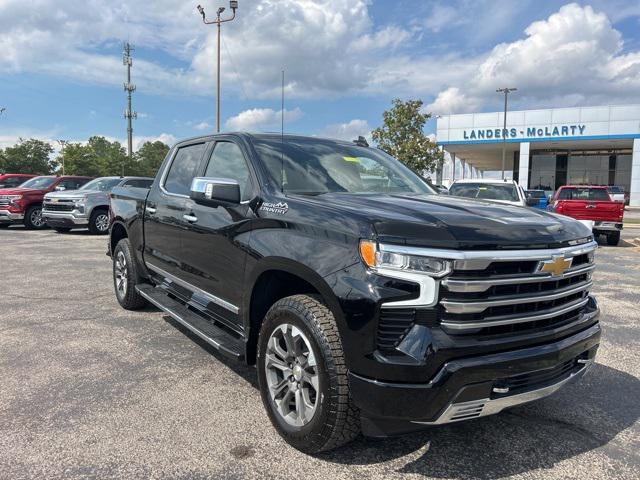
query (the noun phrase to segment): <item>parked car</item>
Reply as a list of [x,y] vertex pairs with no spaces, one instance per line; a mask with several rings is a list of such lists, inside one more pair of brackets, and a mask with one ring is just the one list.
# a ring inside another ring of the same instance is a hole
[[623,227],[624,203],[613,201],[607,191],[607,187],[601,186],[562,186],[556,193],[550,209],[555,212],[583,221],[593,221],[593,235],[606,235],[608,245],[618,245]]
[[37,175],[25,174],[0,174],[0,189],[7,188],[14,188],[19,186],[26,181],[36,176]]
[[546,210],[548,205],[548,200],[546,192],[543,190],[526,190],[526,196],[529,206],[530,206],[544,210]]
[[612,200],[615,201],[625,203],[626,199],[624,188],[620,186],[609,186],[608,188],[607,186],[607,191]]
[[447,195],[449,194],[449,190],[445,186],[437,184],[430,184],[431,187],[438,193],[443,195]]
[[0,189],[0,227],[5,228],[12,224],[23,223],[27,228],[34,229],[46,228],[46,224],[42,216],[42,202],[45,194],[57,190],[75,190],[89,181],[91,177],[67,176],[39,176],[28,180],[16,188],[10,188]]
[[59,232],[66,232],[76,228],[88,228],[92,234],[107,234],[109,223],[108,217],[109,205],[109,193],[115,186],[126,187],[135,187],[150,188],[153,178],[137,177],[101,177],[87,183],[77,190],[69,190],[52,192],[45,195],[43,206],[42,215],[48,225]]
[[449,194],[455,196],[477,199],[488,200],[492,202],[517,206],[526,206],[530,203],[538,203],[533,201],[528,203],[523,189],[515,181],[511,180],[471,179],[463,179],[459,180],[455,180],[449,189]]
[[[594,359],[600,341],[599,308],[590,293],[596,245],[590,230],[569,217],[503,204],[437,195],[420,177],[381,150],[347,142],[312,137],[238,133],[201,137],[179,143],[170,150],[151,188],[114,188],[111,194],[110,251],[116,299],[124,309],[136,310],[151,302],[224,355],[256,366],[263,403],[275,428],[287,442],[306,453],[333,449],[354,439],[361,430],[367,435],[384,436],[497,413],[506,408],[547,396],[583,374]],[[378,182],[363,182],[364,176],[378,176]]]

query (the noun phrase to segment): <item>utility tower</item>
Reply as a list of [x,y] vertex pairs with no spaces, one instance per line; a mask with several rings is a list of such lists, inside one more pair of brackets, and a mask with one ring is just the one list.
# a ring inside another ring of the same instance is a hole
[[[127,108],[125,111],[124,116],[127,121],[128,147],[128,155],[130,162],[132,157],[132,139],[133,135],[132,120],[137,118],[137,112],[132,110],[132,93],[136,90],[136,86],[131,83],[131,77],[132,57],[131,53],[135,50],[128,42],[124,44],[123,63],[127,69],[127,80],[124,84],[124,90],[127,94]],[[124,177],[124,164],[123,162],[122,170],[122,174]]]

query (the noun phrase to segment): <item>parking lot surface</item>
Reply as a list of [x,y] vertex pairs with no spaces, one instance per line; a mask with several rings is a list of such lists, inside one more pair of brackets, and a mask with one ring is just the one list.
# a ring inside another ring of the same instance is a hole
[[[174,478],[183,479],[232,478],[366,479],[371,478],[589,478],[638,479],[640,464],[640,250],[623,241],[619,247],[602,246],[598,251],[594,290],[602,307],[603,338],[596,364],[583,380],[544,400],[479,420],[432,428],[420,434],[384,440],[361,439],[337,451],[311,458],[293,449],[281,440],[269,423],[257,390],[255,370],[226,360],[154,308],[132,313],[119,308],[113,293],[110,259],[105,255],[107,239],[78,232],[62,235],[51,231],[33,232],[13,227],[0,233],[0,478],[13,480],[27,478]],[[640,231],[625,233],[623,238],[640,237]]]

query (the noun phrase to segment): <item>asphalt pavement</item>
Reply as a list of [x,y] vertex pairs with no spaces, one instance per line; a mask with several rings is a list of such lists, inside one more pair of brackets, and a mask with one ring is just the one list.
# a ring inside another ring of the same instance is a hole
[[[0,479],[82,478],[167,479],[248,478],[329,479],[527,478],[639,479],[640,462],[640,249],[623,241],[619,247],[602,246],[598,251],[594,290],[602,307],[603,338],[596,364],[582,382],[573,384],[547,399],[478,420],[433,428],[419,434],[384,440],[361,439],[334,452],[311,458],[289,447],[272,429],[257,391],[255,370],[223,358],[154,308],[132,313],[119,308],[113,292],[110,259],[105,255],[107,239],[79,231],[63,235],[51,231],[33,232],[13,227],[0,233]],[[640,231],[624,233],[625,240],[638,236]]]

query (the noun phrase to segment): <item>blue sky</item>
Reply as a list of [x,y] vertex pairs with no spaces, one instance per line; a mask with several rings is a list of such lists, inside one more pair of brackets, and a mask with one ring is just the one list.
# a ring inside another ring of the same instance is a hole
[[[502,101],[494,89],[506,85],[519,87],[510,104],[515,108],[640,103],[640,2],[614,0],[570,3],[550,1],[489,1],[241,0],[237,20],[223,26],[222,129],[278,130],[280,115],[280,70],[286,69],[286,131],[351,139],[378,126],[393,97],[422,99],[433,114],[500,110]],[[19,137],[83,141],[93,134],[125,140],[122,42],[128,39],[135,45],[133,80],[138,86],[133,106],[140,114],[134,125],[135,144],[159,138],[167,142],[213,130],[215,109],[215,28],[203,25],[195,9],[197,1],[157,0],[152,3],[132,0],[0,0],[0,106],[7,109],[0,119],[0,147],[12,143]],[[200,0],[210,15],[228,2]],[[428,123],[427,132],[435,130],[434,122]]]

